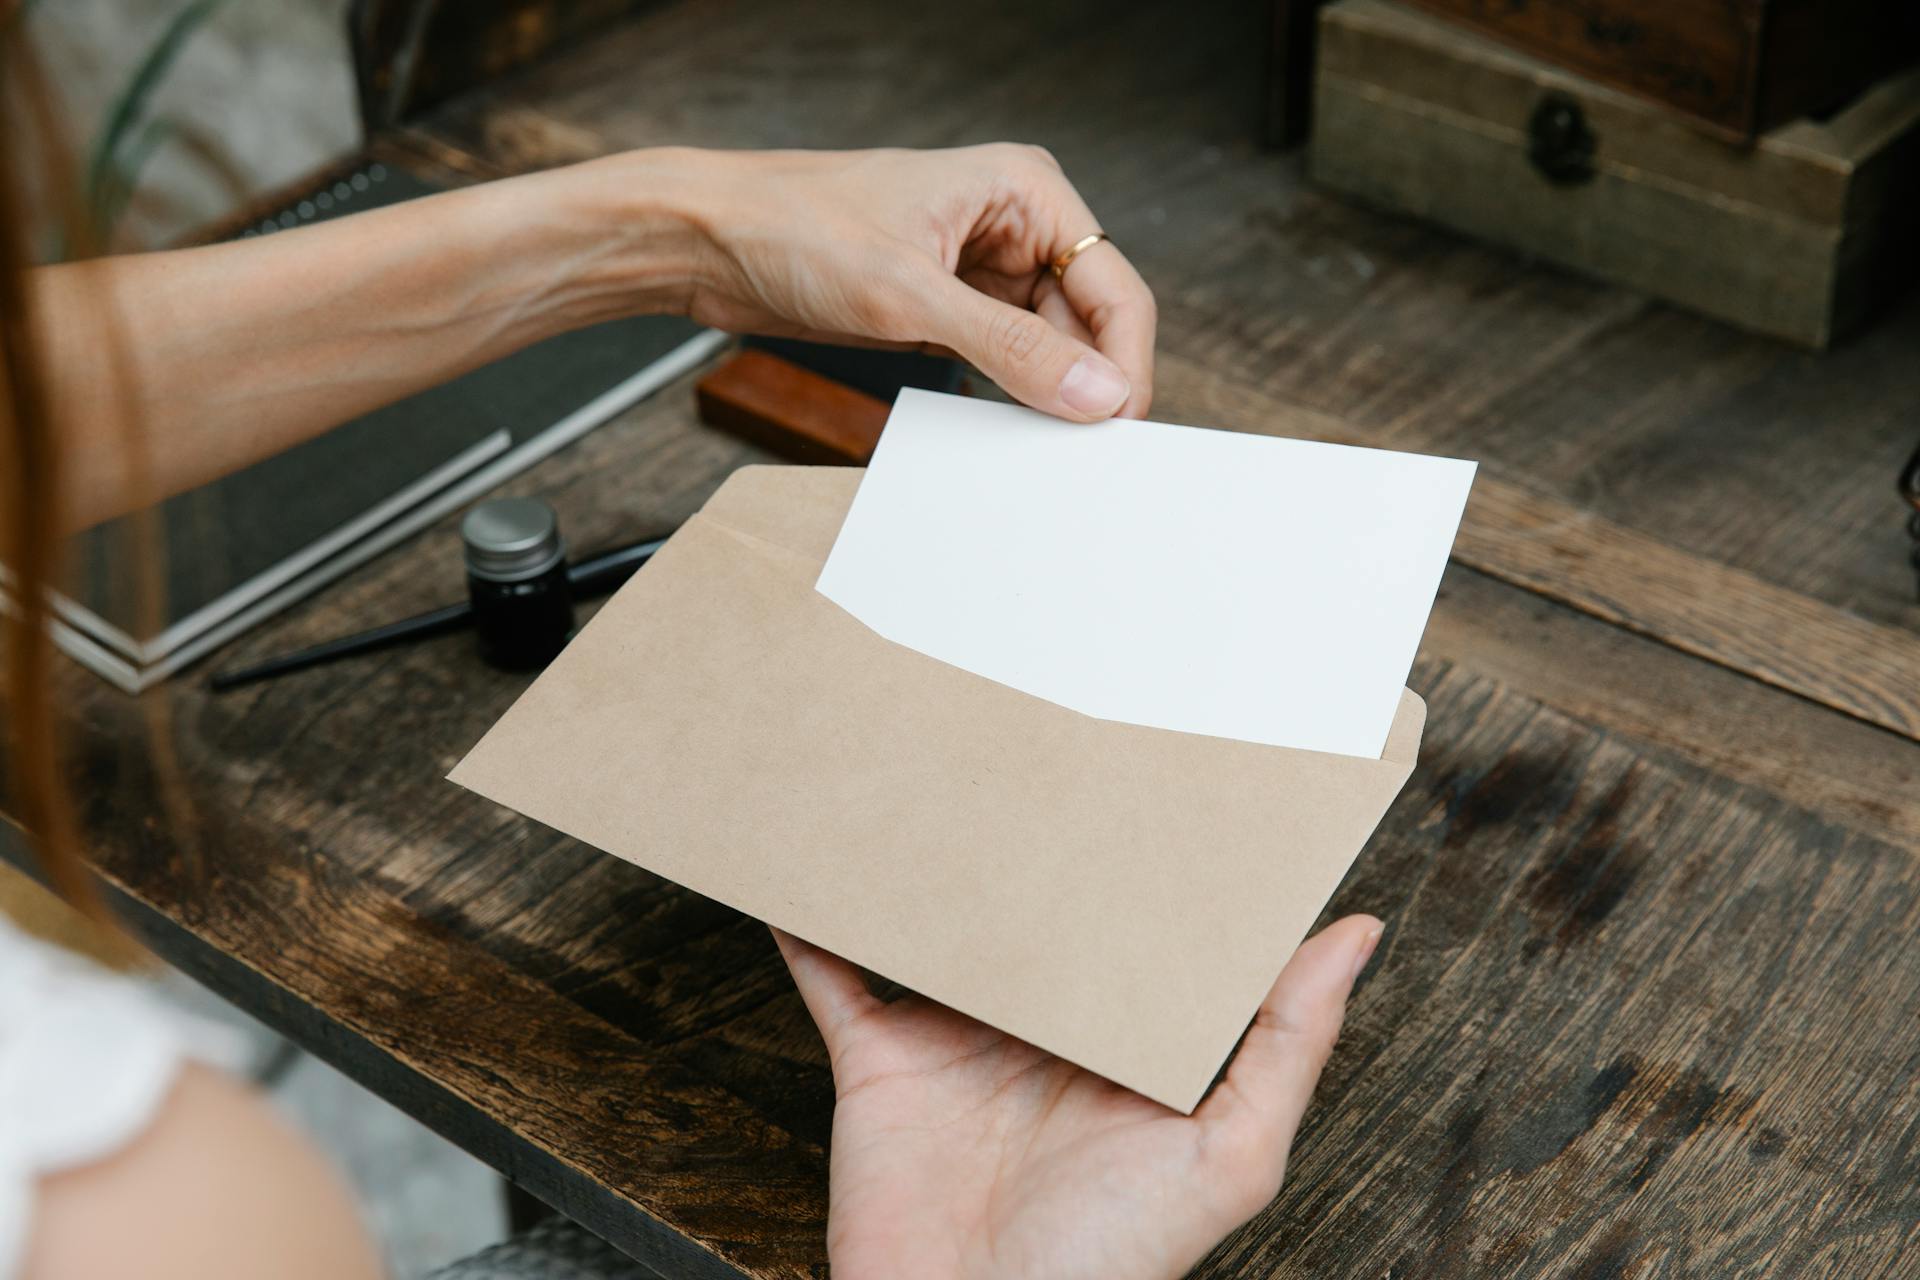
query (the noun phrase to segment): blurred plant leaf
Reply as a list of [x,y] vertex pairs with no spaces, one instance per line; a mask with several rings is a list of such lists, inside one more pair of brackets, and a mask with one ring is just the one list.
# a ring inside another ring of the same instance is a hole
[[108,245],[114,231],[138,187],[140,176],[149,160],[159,148],[183,134],[179,123],[169,118],[161,117],[146,121],[130,143],[118,149],[107,172],[89,192],[91,217],[103,247]]
[[[85,183],[86,205],[97,213],[114,202],[108,190],[127,169],[120,161],[121,150],[144,118],[150,100],[192,35],[228,1],[224,0],[191,0],[169,23],[110,108],[91,152]],[[151,153],[168,135],[164,132],[147,143],[134,171],[143,166]],[[96,233],[103,245],[112,229],[110,223],[95,222]],[[131,189],[117,201],[122,209]],[[148,138],[144,130],[139,137]]]
[[184,126],[169,140],[179,151],[196,160],[219,183],[236,206],[252,193],[251,179],[242,164],[222,146],[219,139],[203,130]]

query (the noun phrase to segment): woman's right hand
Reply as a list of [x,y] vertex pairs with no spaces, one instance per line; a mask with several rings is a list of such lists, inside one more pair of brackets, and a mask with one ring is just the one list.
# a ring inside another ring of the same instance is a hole
[[697,231],[684,305],[694,319],[723,329],[830,341],[930,346],[967,358],[1016,399],[1057,416],[1082,421],[1145,414],[1151,402],[1156,315],[1152,294],[1122,252],[1107,240],[1085,248],[1057,279],[1050,265],[1100,225],[1053,158],[1036,146],[993,144],[938,151],[774,152],[646,151],[590,163],[613,175],[630,165],[633,182],[665,197]]
[[[1052,158],[1036,147],[996,144],[941,151],[725,152],[670,148],[635,151],[411,201],[285,233],[190,249],[64,264],[29,273],[49,392],[67,448],[60,505],[66,525],[80,528],[244,467],[352,418],[570,329],[635,314],[677,311],[726,330],[949,350],[972,362],[1019,401],[1082,422],[1145,414],[1152,399],[1155,301],[1139,275],[1111,241],[1086,247],[1057,279],[1049,264],[1100,227]],[[112,314],[145,319],[117,329],[127,380],[100,376],[101,333]],[[157,447],[141,466],[125,443],[130,413]]]

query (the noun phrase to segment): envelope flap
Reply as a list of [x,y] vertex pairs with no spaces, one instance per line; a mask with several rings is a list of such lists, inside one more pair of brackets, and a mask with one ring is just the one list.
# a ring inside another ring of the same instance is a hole
[[812,563],[815,575],[829,554],[865,471],[848,467],[754,465],[734,472],[700,510],[699,517],[793,552]]
[[1423,732],[1426,713],[1425,701],[1410,689],[1403,689],[1401,697],[1385,747],[1380,758],[1382,762],[1395,764],[1409,772],[1417,762],[1417,755]]
[[[733,472],[702,508],[696,519],[792,553],[798,559],[793,570],[805,575],[809,587],[826,561],[864,475],[863,468],[808,466],[755,465]],[[1425,703],[1410,690],[1404,690],[1380,762],[1407,771],[1414,765],[1425,719]],[[1339,757],[1354,760],[1359,769],[1374,763],[1353,757]]]

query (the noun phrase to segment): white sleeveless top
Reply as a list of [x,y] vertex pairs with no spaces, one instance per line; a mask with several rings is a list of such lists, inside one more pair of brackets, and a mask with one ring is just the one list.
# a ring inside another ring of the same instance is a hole
[[35,1184],[39,1177],[111,1156],[148,1126],[171,1087],[188,1049],[178,1020],[132,981],[115,975],[79,957],[25,935],[0,914],[0,1280],[13,1280],[22,1264],[31,1227]]

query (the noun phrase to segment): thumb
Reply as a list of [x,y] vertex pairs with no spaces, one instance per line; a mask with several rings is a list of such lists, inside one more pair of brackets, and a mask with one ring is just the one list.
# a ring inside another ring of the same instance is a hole
[[846,1042],[848,1027],[864,1015],[881,1007],[881,1002],[871,995],[857,969],[849,962],[776,928],[770,929],[807,1008],[816,1023],[832,1059],[837,1061]]
[[1283,971],[1256,1016],[1227,1072],[1226,1087],[1216,1089],[1196,1113],[1196,1118],[1216,1132],[1219,1150],[1236,1154],[1243,1167],[1235,1172],[1264,1187],[1267,1197],[1278,1187],[1290,1144],[1342,1026],[1348,994],[1380,938],[1384,925],[1372,916],[1356,915],[1339,920],[1302,944]]
[[928,337],[963,356],[1015,398],[1032,407],[1073,421],[1104,421],[1127,402],[1132,388],[1119,367],[1088,345],[1054,327],[1036,313],[991,298],[954,277],[943,275],[929,299]]

